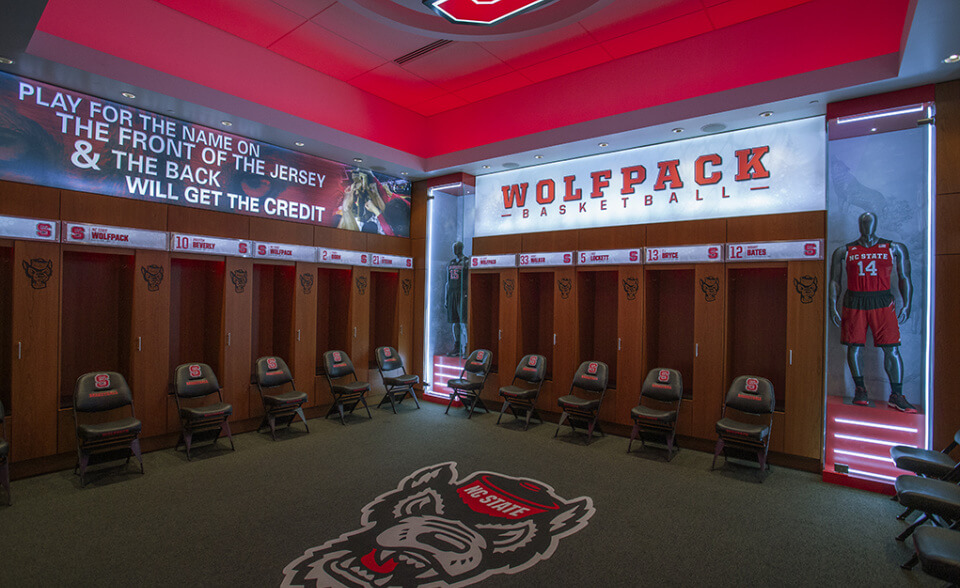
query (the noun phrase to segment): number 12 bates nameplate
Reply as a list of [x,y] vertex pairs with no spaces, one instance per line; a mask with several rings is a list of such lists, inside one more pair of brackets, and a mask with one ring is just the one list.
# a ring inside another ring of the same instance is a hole
[[823,243],[821,239],[801,241],[786,241],[743,243],[727,243],[727,262],[766,261],[815,260],[823,260]]

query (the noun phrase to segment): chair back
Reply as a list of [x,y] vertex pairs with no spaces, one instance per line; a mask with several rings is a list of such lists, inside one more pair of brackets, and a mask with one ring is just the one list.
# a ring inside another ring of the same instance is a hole
[[742,412],[757,415],[772,415],[774,411],[775,399],[773,385],[767,378],[743,375],[736,378],[731,385],[726,395],[724,406]]
[[467,358],[463,368],[463,375],[472,374],[481,377],[485,377],[491,368],[492,354],[489,350],[483,349],[476,349]]
[[132,394],[123,376],[116,372],[90,372],[79,377],[76,383],[73,401],[75,413],[86,413],[103,412],[127,406],[132,406]]
[[332,350],[324,353],[323,357],[324,369],[328,378],[332,380],[338,379],[350,375],[355,375],[355,369],[349,357],[344,351],[338,350]]
[[678,402],[682,399],[683,389],[682,376],[678,370],[667,368],[652,368],[648,373],[643,383],[640,394],[641,399],[645,397],[661,402],[670,403]]
[[189,363],[179,365],[175,370],[175,392],[179,398],[198,398],[219,392],[220,387],[215,374],[209,365],[202,363]]
[[604,362],[587,360],[581,363],[581,364],[576,372],[571,385],[571,389],[576,388],[603,395],[607,387],[608,381],[608,367]]
[[380,372],[390,372],[396,370],[402,370],[404,367],[401,359],[395,348],[387,346],[379,347],[375,350],[375,356]]
[[283,359],[276,356],[265,356],[257,359],[255,363],[255,375],[259,386],[267,388],[281,386],[287,383],[293,383],[293,378],[292,373]]
[[514,378],[525,381],[531,384],[539,384],[544,380],[546,372],[546,361],[544,356],[535,354],[530,354],[523,357],[517,367]]

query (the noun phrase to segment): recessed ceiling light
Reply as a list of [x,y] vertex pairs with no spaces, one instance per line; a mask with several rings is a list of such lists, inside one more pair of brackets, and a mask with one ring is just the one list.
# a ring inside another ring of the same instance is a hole
[[608,143],[604,142],[600,142],[599,144],[598,142],[598,147],[604,148],[608,146]]
[[535,154],[535,159],[539,159],[538,160],[543,158],[543,155],[538,155],[540,154],[536,155]]
[[135,93],[125,91],[121,93],[122,96],[129,99],[135,99],[136,97]]
[[675,128],[673,128],[672,131],[674,133],[680,133],[684,132],[684,129],[679,127]]
[[874,127],[869,130],[872,132],[876,132],[878,128]]
[[353,157],[353,161],[357,163],[362,163],[363,161],[363,159],[359,157],[355,157],[354,159]]
[[409,175],[409,173],[405,171],[401,172],[401,176],[402,175],[404,176]]
[[760,117],[769,117],[773,115],[774,114],[773,111],[764,111],[759,114]]
[[14,62],[14,60],[6,57],[0,57],[0,64],[7,65],[12,65]]
[[299,147],[303,147],[305,145],[304,142],[300,141],[296,141],[298,142],[295,142],[295,145]]
[[221,125],[226,127],[230,127],[234,124],[232,122],[228,121],[221,121]]
[[819,103],[819,100],[812,100],[808,103],[811,104],[815,104]]
[[960,54],[952,54],[943,60],[944,63],[946,63],[950,64],[960,62]]
[[489,169],[492,167],[489,165],[484,165],[483,164],[482,169]]

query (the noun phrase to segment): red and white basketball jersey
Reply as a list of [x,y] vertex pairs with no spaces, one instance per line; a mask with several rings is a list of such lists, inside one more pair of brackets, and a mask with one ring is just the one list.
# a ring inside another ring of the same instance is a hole
[[847,282],[847,290],[857,292],[870,292],[889,291],[891,287],[891,274],[893,266],[893,260],[889,241],[881,241],[871,247],[855,244],[848,245],[846,260]]

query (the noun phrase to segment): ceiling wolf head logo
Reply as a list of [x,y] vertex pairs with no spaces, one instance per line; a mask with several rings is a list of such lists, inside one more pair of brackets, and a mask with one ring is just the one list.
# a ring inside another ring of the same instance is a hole
[[476,472],[461,478],[453,461],[421,468],[403,479],[396,488],[381,495],[363,508],[359,528],[307,551],[285,568],[282,586],[351,587],[379,588],[425,586],[448,588],[467,586],[494,575],[518,573],[552,556],[561,539],[583,529],[595,512],[591,497],[563,499],[548,485],[538,481],[490,472]]
[[708,276],[700,280],[700,285],[706,301],[709,302],[715,301],[719,290],[719,279],[714,276]]

